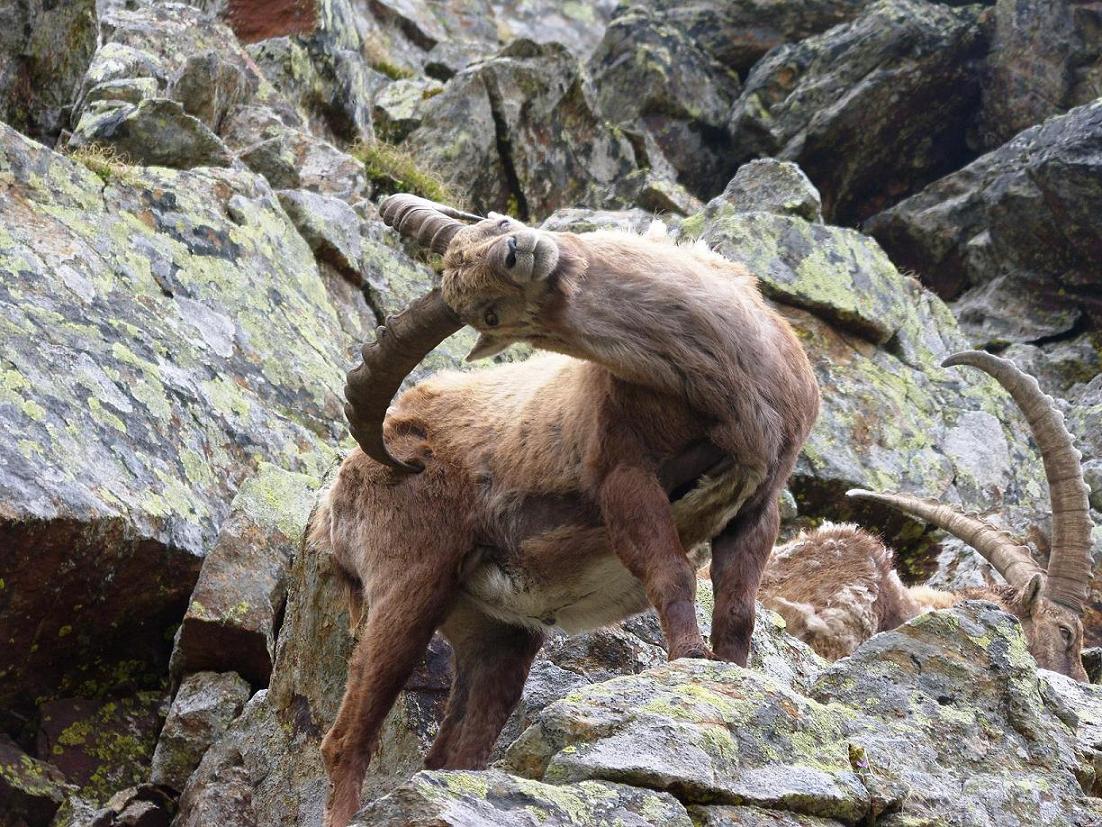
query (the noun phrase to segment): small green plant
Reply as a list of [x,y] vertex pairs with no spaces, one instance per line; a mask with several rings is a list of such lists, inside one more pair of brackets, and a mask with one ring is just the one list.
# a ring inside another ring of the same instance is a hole
[[113,181],[132,185],[137,179],[134,166],[128,157],[112,146],[98,143],[91,143],[78,147],[65,147],[64,154],[86,167],[105,183]]
[[410,69],[400,66],[384,58],[378,58],[370,62],[371,68],[386,76],[392,80],[401,80],[411,78],[415,76],[415,72]]
[[398,192],[411,192],[429,199],[458,206],[458,200],[437,175],[420,167],[409,152],[396,146],[379,141],[359,143],[350,152],[363,162],[367,176],[380,192],[387,194]]

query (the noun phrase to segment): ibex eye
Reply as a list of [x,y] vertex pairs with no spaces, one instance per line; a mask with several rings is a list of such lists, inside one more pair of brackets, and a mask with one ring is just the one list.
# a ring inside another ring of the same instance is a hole
[[1060,627],[1060,631],[1065,643],[1066,644],[1070,644],[1074,637],[1072,630],[1066,627]]
[[501,229],[505,229],[509,227],[510,223],[510,219],[506,218],[499,221],[498,226]]
[[483,319],[486,325],[490,327],[495,327],[500,323],[496,313],[492,308],[485,311]]

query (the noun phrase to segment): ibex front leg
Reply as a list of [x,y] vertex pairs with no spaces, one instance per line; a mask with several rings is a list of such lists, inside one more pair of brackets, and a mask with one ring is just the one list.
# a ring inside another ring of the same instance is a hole
[[695,615],[695,572],[679,539],[669,500],[654,473],[640,466],[619,465],[605,476],[599,488],[599,504],[613,550],[628,570],[642,582],[648,598],[657,611],[667,641],[670,659],[693,657],[714,657],[703,641]]

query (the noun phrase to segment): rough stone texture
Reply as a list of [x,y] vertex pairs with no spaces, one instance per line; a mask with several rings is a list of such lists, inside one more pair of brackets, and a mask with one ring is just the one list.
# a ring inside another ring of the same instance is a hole
[[820,193],[797,165],[791,162],[765,158],[751,161],[741,166],[715,202],[708,205],[709,214],[715,214],[723,203],[730,204],[736,212],[767,212],[798,217],[814,223],[822,223],[822,205]]
[[201,120],[188,114],[179,102],[162,98],[145,99],[136,105],[111,101],[93,104],[85,111],[68,142],[69,149],[75,150],[98,145],[110,146],[129,164],[172,167],[179,169],[212,166],[229,166],[231,158],[226,146]]
[[782,44],[800,40],[852,19],[868,4],[868,0],[804,0],[800,2],[776,2],[768,0],[653,0],[646,5],[655,9],[663,18],[684,31],[717,61],[741,74],[745,73],[770,50]]
[[394,792],[366,806],[353,822],[353,827],[464,827],[477,824],[496,825],[503,827],[567,827],[585,827],[598,824],[613,824],[634,827],[657,825],[673,827],[691,827],[692,823],[683,807],[673,796],[626,785],[587,781],[576,784],[546,784],[493,771],[473,772],[456,771],[436,772],[425,771],[419,773]]
[[1026,342],[1067,333],[1087,315],[1097,325],[1101,312],[1096,298],[1100,283],[1097,263],[1102,252],[1102,231],[1097,216],[1102,197],[1102,101],[1080,107],[1025,131],[1006,144],[871,219],[866,226],[898,265],[916,271],[927,285],[947,299],[957,299],[954,308],[963,329],[976,344]]
[[[706,661],[682,661],[580,690],[550,706],[510,749],[502,768],[510,772],[556,784],[598,780],[672,791],[682,803],[749,805],[854,823],[870,818],[886,824],[938,823],[948,815],[968,824],[1088,823],[1100,813],[1098,800],[1086,798],[1076,776],[1091,769],[1064,714],[1046,699],[1017,622],[988,604],[968,604],[923,616],[897,630],[874,637],[850,658],[831,666],[806,693],[796,692],[752,671]],[[1079,743],[1093,739],[1087,720],[1079,724]]]
[[1102,10],[1094,3],[1067,2],[1063,0],[999,0],[995,7],[994,31],[984,80],[980,130],[985,149],[994,149],[1021,131],[1055,115],[1102,97]]
[[1077,383],[1087,383],[1102,372],[1102,337],[1097,333],[1084,333],[1078,336],[1039,344],[1016,343],[1005,349],[1000,355],[1013,361],[1028,373],[1036,378],[1045,392],[1051,395],[1067,398]]
[[13,827],[24,825],[31,827],[48,824],[61,804],[73,790],[62,772],[48,763],[35,759],[28,755],[6,736],[0,734],[0,824]]
[[594,89],[575,58],[563,46],[518,40],[508,46],[491,59],[467,69],[449,82],[443,93],[431,99],[421,125],[402,143],[419,161],[439,174],[450,189],[467,194],[473,208],[480,212],[494,210],[511,213],[523,219],[540,218],[565,205],[614,206],[625,198],[615,190],[623,178],[636,170],[636,155],[626,135],[605,125],[596,107]]
[[347,153],[295,126],[293,121],[268,106],[252,105],[236,108],[227,118],[223,126],[222,137],[229,148],[248,168],[264,176],[274,189],[300,189],[340,198],[352,204],[359,202],[368,194],[367,183],[362,163]]
[[253,684],[266,685],[270,677],[277,631],[276,622],[282,611],[286,593],[286,576],[314,500],[317,481],[306,475],[287,472],[263,463],[256,474],[242,485],[232,503],[230,513],[221,526],[218,539],[206,557],[181,624],[172,668],[182,674],[205,670],[238,672]]
[[623,230],[639,233],[645,232],[655,219],[654,215],[649,211],[639,208],[624,210],[595,210],[580,208],[565,208],[554,211],[540,226],[544,229],[552,231],[565,231],[581,233],[607,229]]
[[65,778],[79,787],[81,797],[96,802],[105,802],[117,790],[141,782],[147,778],[157,736],[167,710],[168,699],[162,691],[143,691],[132,695],[101,700],[78,698],[64,698],[44,703],[40,708],[40,725],[35,753],[46,758],[64,774]]
[[496,17],[499,36],[506,42],[521,38],[541,43],[553,42],[562,44],[584,61],[600,43],[602,33],[618,7],[618,0],[578,0],[562,3],[548,3],[541,0],[490,0]]
[[[836,520],[852,519],[882,533],[900,553],[922,552],[929,542],[920,525],[882,509],[857,506],[843,495],[849,487],[910,491],[1010,513],[1013,528],[1022,528],[1045,508],[1040,463],[1025,435],[1020,418],[1001,389],[977,372],[940,368],[943,358],[968,346],[947,307],[915,281],[898,273],[875,243],[852,230],[810,223],[798,218],[767,213],[739,213],[727,203],[681,222],[682,239],[700,238],[728,258],[746,263],[759,276],[761,286],[795,327],[815,368],[823,398],[820,416],[799,461],[790,486],[804,517],[816,515]],[[996,473],[991,459],[1005,456],[1005,473]],[[969,439],[979,442],[973,451],[953,449]]]
[[341,698],[350,643],[344,588],[322,554],[307,546],[295,556],[290,575],[286,615],[280,632],[271,686],[253,696],[241,714],[207,752],[182,793],[177,827],[205,827],[209,825],[287,827],[321,823],[327,784],[320,754],[320,741],[329,723],[334,719]]
[[235,672],[198,672],[185,678],[180,684],[159,737],[152,760],[151,777],[152,782],[178,791],[182,790],[207,749],[225,730],[241,711],[251,692],[248,682]]
[[[89,104],[96,100],[120,100],[111,93],[123,81],[152,81],[154,87],[143,98],[167,98],[180,103],[184,110],[215,132],[229,109],[254,97],[274,98],[274,90],[264,80],[255,64],[227,27],[200,9],[184,3],[142,4],[132,8],[105,8],[100,16],[101,42],[81,82],[72,121],[77,131],[89,131],[82,125]],[[99,137],[106,142],[112,139],[110,133]]]
[[22,2],[7,2],[0,6],[0,120],[44,143],[51,144],[68,124],[68,107],[96,48],[96,0],[70,0],[64,3],[53,0],[26,0]]
[[381,139],[391,143],[399,143],[412,131],[420,125],[429,100],[443,91],[443,86],[436,80],[415,78],[398,80],[387,85],[374,99],[372,111],[376,133]]
[[922,0],[879,0],[853,22],[772,52],[753,69],[733,110],[730,123],[734,158],[740,162],[764,155],[797,162],[822,193],[824,215],[837,223],[852,224],[901,199],[972,158],[965,141],[979,96],[978,65],[987,47],[975,7],[952,8]]
[[951,815],[964,823],[981,823],[986,818],[1000,824],[1089,823],[1100,818],[1099,800],[1086,798],[1078,780],[1089,767],[1077,752],[1076,726],[1059,707],[1049,703],[1017,622],[990,604],[966,603],[953,609],[924,615],[894,631],[874,637],[848,659],[838,662],[821,676],[809,694],[821,703],[840,703],[861,711],[847,731],[856,765],[869,792],[894,810],[893,799],[902,796],[900,813],[887,823],[903,824]]
[[0,474],[0,591],[4,596],[0,618],[0,706],[6,713],[25,714],[30,700],[42,695],[100,693],[138,678],[148,664],[163,665],[167,653],[166,626],[178,622],[188,594],[238,485],[264,459],[296,471],[318,470],[333,455],[328,447],[344,435],[339,397],[343,365],[353,343],[344,338],[306,243],[297,234],[265,182],[250,173],[215,170],[185,172],[88,161],[98,172],[43,148],[0,125],[0,307],[0,335],[6,343],[0,361],[0,453],[6,458]]
[[50,827],[169,827],[176,808],[169,790],[152,784],[141,784],[118,791],[100,809],[77,797],[71,797],[59,811]]
[[589,63],[601,112],[614,123],[630,124],[650,133],[676,171],[680,182],[698,197],[713,196],[734,171],[730,156],[727,123],[731,106],[741,87],[736,75],[715,62],[687,34],[646,9],[636,6],[612,20]]
[[363,246],[361,223],[363,218],[344,201],[332,196],[325,196],[303,190],[280,190],[278,194],[281,204],[301,235],[310,246],[319,261],[323,261],[357,284],[361,281]]

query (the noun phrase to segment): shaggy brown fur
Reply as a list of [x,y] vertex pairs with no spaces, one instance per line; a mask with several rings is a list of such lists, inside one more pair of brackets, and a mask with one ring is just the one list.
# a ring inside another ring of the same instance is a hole
[[1079,657],[1083,632],[1041,598],[1041,580],[1036,577],[1022,593],[1007,585],[948,592],[924,586],[904,587],[892,565],[893,554],[878,538],[854,525],[827,523],[811,532],[802,532],[796,539],[775,549],[762,580],[758,599],[783,617],[791,633],[808,643],[819,654],[831,660],[849,655],[860,644],[877,632],[889,630],[926,611],[952,606],[964,600],[986,600],[997,604],[1021,621],[1028,645],[1039,665],[1085,681],[1086,677]]
[[818,391],[808,360],[787,323],[763,302],[752,275],[704,249],[620,233],[539,233],[502,218],[463,229],[450,244],[442,285],[448,305],[483,334],[475,355],[487,355],[518,339],[558,353],[471,374],[446,373],[421,383],[403,395],[387,416],[384,433],[393,455],[425,463],[422,474],[401,475],[353,450],[319,510],[311,536],[362,589],[366,610],[340,713],[322,748],[333,786],[328,823],[345,825],[356,808],[361,783],[385,714],[438,626],[455,648],[456,675],[446,717],[426,762],[430,767],[481,767],[523,687],[532,660],[550,626],[574,632],[614,622],[654,604],[673,657],[709,657],[692,609],[701,543],[712,538],[715,603],[712,642],[717,656],[746,664],[758,581],[778,530],[777,496],[818,413]]

